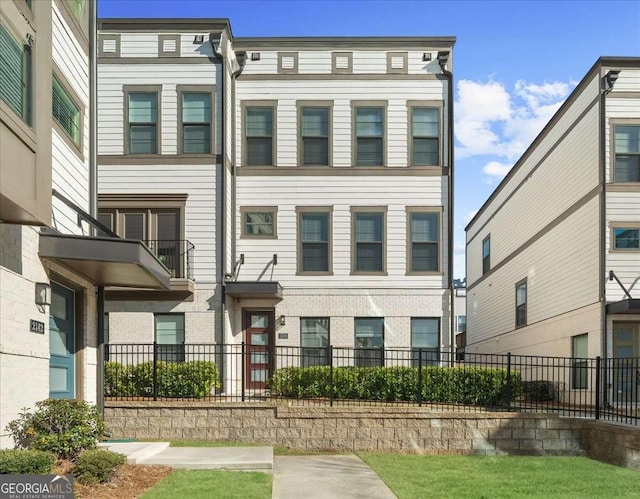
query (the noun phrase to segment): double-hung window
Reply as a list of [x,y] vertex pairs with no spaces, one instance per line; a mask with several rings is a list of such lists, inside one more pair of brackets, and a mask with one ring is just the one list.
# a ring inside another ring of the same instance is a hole
[[158,102],[159,92],[153,91],[129,91],[127,94],[127,110],[128,136],[127,138],[129,154],[158,154]]
[[640,225],[635,227],[621,226],[612,227],[612,249],[618,251],[636,251],[640,250]]
[[355,366],[360,367],[384,366],[384,318],[355,318]]
[[184,314],[155,314],[155,338],[158,360],[166,362],[184,362],[185,358],[185,329]]
[[572,389],[587,389],[588,387],[589,376],[588,361],[588,334],[580,334],[572,337]]
[[19,116],[28,124],[31,124],[31,85],[32,68],[31,51],[28,45],[24,45],[15,40],[5,25],[0,22],[0,98]]
[[614,125],[615,143],[615,155],[614,178],[614,182],[640,182],[640,125]]
[[385,124],[385,107],[361,106],[355,108],[355,164],[358,166],[385,166],[384,154],[385,150],[384,142]]
[[275,108],[270,106],[251,106],[245,108],[245,165],[250,166],[274,166],[274,118]]
[[385,261],[386,257],[385,252],[385,212],[381,211],[375,211],[364,208],[356,210],[352,209],[353,253],[352,273],[383,273],[386,269]]
[[181,109],[181,153],[186,154],[210,154],[212,151],[212,96],[211,92],[182,92],[179,90]]
[[515,323],[516,327],[521,327],[527,325],[527,283],[526,279],[516,284],[516,318]]
[[277,238],[276,225],[276,221],[277,207],[241,207],[242,219],[242,238]]
[[409,222],[409,237],[410,239],[408,260],[409,264],[409,272],[437,272],[439,269],[439,248],[440,216],[440,212],[425,212],[411,211],[408,216]]
[[411,164],[415,166],[435,166],[440,164],[440,108],[434,107],[411,107],[411,131],[412,135],[411,154]]
[[54,74],[53,79],[52,102],[52,111],[54,119],[78,149],[81,145],[81,114],[80,110],[59,79]]
[[482,271],[483,275],[489,271],[491,267],[490,266],[490,236],[487,236],[482,243]]
[[302,367],[319,366],[328,365],[329,330],[330,319],[327,317],[315,317],[311,318],[300,318],[300,324],[302,355]]
[[330,130],[330,107],[323,107],[310,106],[300,108],[300,145],[302,150],[300,156],[301,166],[329,166],[330,162],[329,132]]
[[298,249],[299,253],[298,260],[298,273],[326,273],[331,272],[331,241],[330,243],[331,223],[330,208],[298,208],[298,238],[299,236]]
[[439,358],[440,334],[440,318],[411,318],[411,334],[412,362],[414,366],[424,366],[437,365]]

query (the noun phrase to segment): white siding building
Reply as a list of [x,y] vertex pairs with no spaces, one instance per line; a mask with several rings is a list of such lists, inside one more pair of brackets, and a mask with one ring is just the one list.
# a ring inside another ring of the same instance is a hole
[[560,109],[512,169],[467,227],[467,352],[571,356],[640,357],[640,58],[602,57],[594,65]]
[[101,390],[96,380],[102,367],[98,350],[102,340],[99,321],[104,286],[164,287],[170,282],[167,271],[140,242],[94,237],[96,197],[92,102],[91,51],[95,13],[95,1],[0,1],[0,55],[4,65],[0,91],[0,277],[0,448],[11,445],[10,438],[3,433],[7,423],[16,418],[21,410],[47,398],[75,398],[100,404]]
[[[111,20],[100,23],[99,93],[100,217],[123,237],[149,239],[162,249],[159,232],[167,227],[153,213],[176,205],[181,237],[192,243],[191,275],[182,275],[179,262],[169,292],[107,291],[110,342],[149,343],[167,339],[165,323],[173,318],[172,341],[178,344],[205,343],[277,347],[321,347],[449,348],[453,338],[451,259],[451,73],[453,38],[233,38],[227,20]],[[213,87],[212,149],[205,154],[185,154],[184,91],[200,93],[200,86]],[[274,366],[257,363],[246,368],[250,386],[259,388]],[[137,127],[151,124],[151,149],[131,151]],[[130,110],[142,94],[151,95],[151,114],[136,121]],[[167,55],[162,44],[171,39],[180,50]]]

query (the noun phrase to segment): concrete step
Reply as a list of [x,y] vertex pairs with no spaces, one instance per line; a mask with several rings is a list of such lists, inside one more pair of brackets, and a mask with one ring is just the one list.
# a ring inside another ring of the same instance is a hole
[[151,458],[166,449],[170,448],[170,442],[103,442],[98,444],[98,448],[105,448],[117,453],[124,454],[127,458],[127,462],[131,464],[136,464],[146,459]]
[[139,464],[151,464],[171,466],[175,468],[196,469],[214,469],[248,471],[260,471],[271,472],[273,468],[273,447],[258,447],[169,447],[148,458],[138,461]]

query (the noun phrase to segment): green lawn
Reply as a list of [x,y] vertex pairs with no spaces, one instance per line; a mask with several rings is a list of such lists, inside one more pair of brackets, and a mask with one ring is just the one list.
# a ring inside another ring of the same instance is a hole
[[142,496],[143,499],[198,499],[212,497],[219,499],[267,499],[271,497],[272,479],[270,474],[254,472],[197,470],[176,470],[159,482]]
[[640,473],[630,470],[579,457],[535,457],[513,456],[496,457],[486,456],[425,456],[369,453],[357,453],[361,458],[382,478],[400,499],[417,498],[512,498],[516,497],[557,498],[614,498],[637,497],[640,489]]

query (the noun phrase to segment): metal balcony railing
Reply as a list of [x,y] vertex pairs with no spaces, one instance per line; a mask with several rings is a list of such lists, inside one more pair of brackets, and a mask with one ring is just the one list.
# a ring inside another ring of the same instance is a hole
[[169,270],[172,278],[184,278],[193,280],[193,258],[194,246],[189,240],[145,240],[144,243]]

